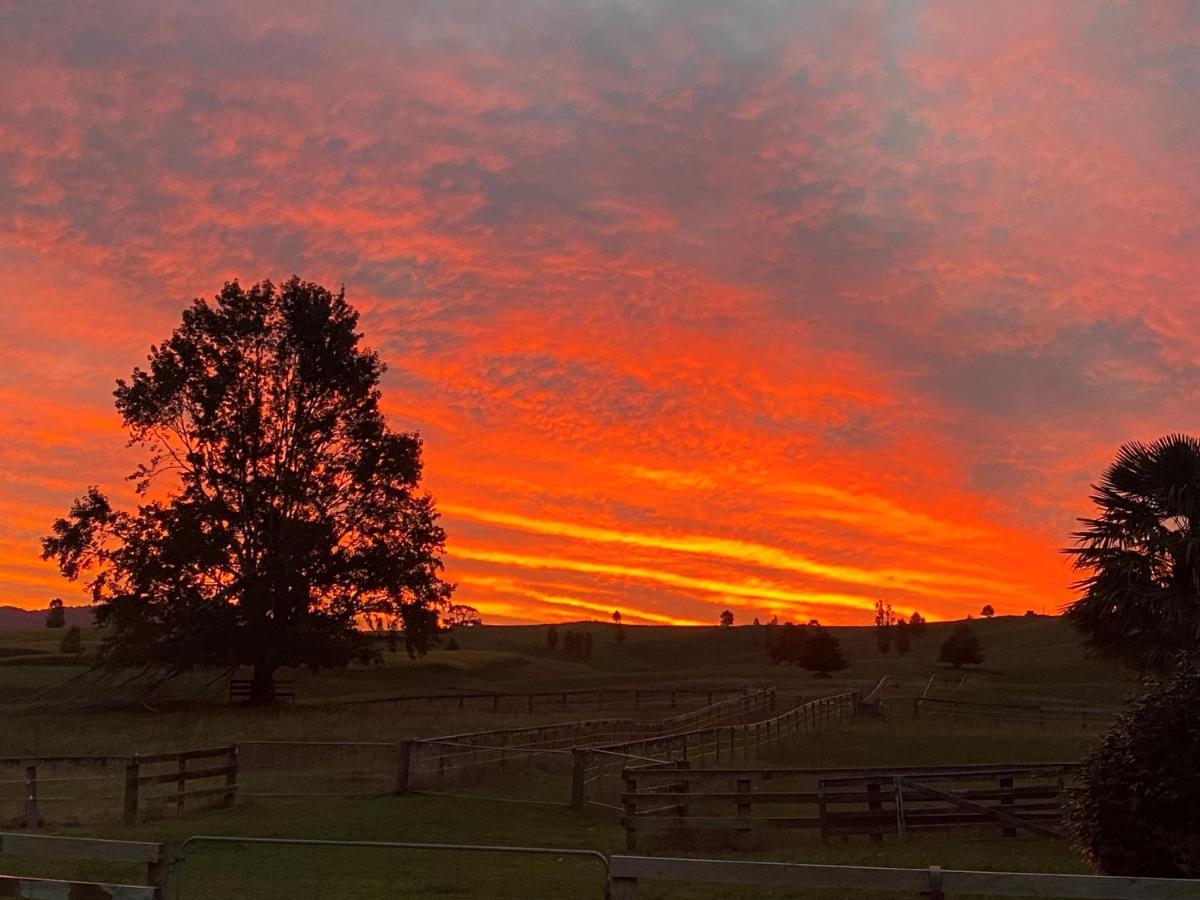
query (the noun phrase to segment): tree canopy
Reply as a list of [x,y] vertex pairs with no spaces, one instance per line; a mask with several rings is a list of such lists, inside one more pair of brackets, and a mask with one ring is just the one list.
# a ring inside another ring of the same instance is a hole
[[1132,442],[1121,447],[1114,461],[1093,487],[1092,499],[1098,510],[1093,517],[1080,519],[1081,529],[1073,534],[1077,545],[1067,550],[1082,577],[1075,585],[1082,595],[1067,607],[1066,616],[1087,638],[1088,645],[1099,654],[1144,670],[1164,671],[1183,661],[1194,665],[1200,652],[1200,440],[1177,433],[1149,443]]
[[981,665],[984,659],[983,648],[973,629],[968,624],[964,623],[956,627],[946,639],[940,649],[938,661],[948,663],[957,669],[965,665]]
[[402,624],[409,654],[423,653],[436,636],[438,612],[447,604],[453,588],[441,579],[444,536],[432,498],[421,490],[421,441],[417,434],[390,430],[380,409],[379,383],[385,367],[377,354],[361,346],[357,314],[340,293],[294,278],[279,287],[265,281],[247,290],[231,281],[213,301],[195,300],[170,338],[149,350],[149,366],[116,383],[116,407],[130,433],[130,443],[149,455],[131,476],[141,500],[133,511],[117,510],[97,487],[89,488],[43,542],[44,557],[56,559],[66,578],[87,577],[99,624],[109,626],[98,659],[105,666],[141,665],[174,675],[196,665],[253,665],[252,699],[267,700],[273,671],[282,666],[339,666],[377,653],[358,628],[360,618],[379,614]]

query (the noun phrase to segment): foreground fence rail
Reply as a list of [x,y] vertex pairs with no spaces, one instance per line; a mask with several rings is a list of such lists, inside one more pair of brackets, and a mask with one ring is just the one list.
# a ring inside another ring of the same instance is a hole
[[110,884],[0,875],[0,897],[22,900],[116,900],[165,900],[168,870],[163,844],[81,838],[72,838],[0,832],[0,854],[80,860],[145,864],[147,885]]
[[932,716],[974,720],[991,720],[995,722],[1019,722],[1048,725],[1077,725],[1084,730],[1094,727],[1105,727],[1121,711],[1116,707],[1091,707],[1056,705],[1043,706],[1026,704],[993,703],[922,696],[913,699],[913,718]]
[[891,892],[942,900],[950,896],[975,895],[1093,900],[1197,900],[1200,896],[1200,880],[946,870],[934,865],[924,869],[887,868],[621,856],[613,856],[610,860],[610,900],[636,900],[640,881],[661,881],[790,888],[800,890],[832,889],[841,892],[862,891]]

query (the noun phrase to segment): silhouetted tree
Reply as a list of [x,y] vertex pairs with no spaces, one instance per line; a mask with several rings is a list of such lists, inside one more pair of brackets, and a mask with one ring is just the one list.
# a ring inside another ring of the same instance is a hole
[[982,607],[981,611],[981,615],[986,618],[991,618],[995,616],[995,609],[991,604],[987,604]]
[[454,636],[450,636],[447,642],[446,641],[445,649],[451,651],[455,651],[459,650],[459,645],[456,638]]
[[734,624],[734,615],[730,610],[726,609],[720,614],[719,623],[721,627],[728,628]]
[[[143,501],[134,512],[119,511],[93,486],[53,528],[42,549],[71,580],[88,573],[98,622],[108,628],[98,659],[106,667],[146,666],[172,676],[197,665],[252,665],[252,701],[270,700],[272,675],[281,666],[329,667],[372,658],[377,650],[358,624],[363,615],[382,614],[399,618],[410,655],[425,652],[437,635],[437,617],[453,590],[440,578],[444,536],[431,496],[420,491],[421,443],[418,435],[389,430],[379,404],[383,364],[374,352],[361,348],[357,313],[339,295],[293,277],[279,289],[267,281],[245,290],[233,281],[211,302],[197,300],[183,314],[182,323],[166,341],[150,349],[149,367],[116,384],[116,406],[135,444],[149,453],[133,476]],[[166,489],[149,494],[152,481]]]
[[570,656],[575,656],[579,654],[578,643],[578,634],[572,630],[568,630],[564,635],[563,640],[563,645],[564,653]]
[[1078,769],[1082,788],[1073,794],[1066,813],[1070,831],[1087,858],[1103,874],[1125,876],[1195,878],[1200,871],[1200,719],[1200,671],[1182,668],[1166,683],[1154,683],[1122,714]]
[[907,621],[901,618],[897,623],[895,627],[895,643],[897,651],[900,655],[905,655],[909,652],[911,645],[911,627]]
[[919,612],[914,611],[909,620],[909,624],[912,637],[918,637],[924,634],[926,626],[926,620]]
[[622,644],[625,639],[625,634],[623,628],[621,615],[619,611],[614,611],[612,617],[615,627],[615,640],[618,644]]
[[1121,447],[1113,464],[1106,469],[1090,497],[1099,509],[1095,517],[1079,519],[1082,528],[1073,534],[1077,545],[1066,551],[1083,577],[1074,585],[1083,595],[1066,608],[1066,618],[1087,637],[1088,646],[1102,655],[1144,670],[1166,671],[1178,663],[1195,666],[1200,656],[1200,439],[1176,433],[1149,443],[1132,442]]
[[79,625],[71,625],[64,634],[60,643],[60,652],[64,654],[79,655],[83,652],[82,633]]
[[448,630],[459,628],[475,627],[482,625],[482,620],[477,610],[471,606],[455,604],[451,604],[447,607],[444,619],[444,627]]
[[592,655],[593,643],[593,637],[590,632],[586,632],[581,635],[580,645],[581,655],[584,659],[590,659]]
[[47,628],[56,629],[63,628],[66,623],[65,611],[63,601],[59,598],[53,598],[50,602],[46,615],[45,622]]
[[885,605],[884,600],[876,600],[875,615],[875,633],[877,648],[881,654],[887,654],[890,650],[895,619],[890,603]]
[[559,638],[558,630],[555,625],[550,625],[547,629],[546,636],[547,644],[550,650],[555,650],[557,646]]
[[808,627],[801,643],[801,650],[798,662],[801,667],[814,673],[816,677],[827,678],[831,677],[830,673],[846,669],[849,664],[842,653],[839,640],[822,627],[818,625]]
[[981,644],[973,629],[965,623],[956,627],[946,639],[940,650],[938,661],[948,663],[957,669],[965,665],[978,665],[983,662],[984,656]]

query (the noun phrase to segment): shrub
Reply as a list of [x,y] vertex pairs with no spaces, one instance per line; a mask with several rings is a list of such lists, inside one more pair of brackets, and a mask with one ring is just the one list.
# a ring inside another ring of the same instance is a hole
[[60,652],[64,654],[78,655],[82,653],[83,648],[81,628],[77,625],[72,625],[64,634],[60,643]]
[[1084,788],[1068,807],[1068,827],[1083,853],[1098,870],[1110,875],[1196,878],[1200,873],[1200,736],[1200,672],[1184,670],[1167,683],[1151,685],[1118,719],[1096,748],[1085,759],[1081,773]]
[[960,625],[947,637],[940,650],[938,661],[951,664],[954,668],[960,668],[964,665],[980,665],[984,659],[982,647],[978,638],[971,627],[965,623]]

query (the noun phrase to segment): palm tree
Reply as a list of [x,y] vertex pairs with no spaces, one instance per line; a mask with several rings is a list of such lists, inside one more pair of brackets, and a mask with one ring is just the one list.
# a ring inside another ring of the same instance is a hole
[[1064,609],[1069,620],[1088,637],[1088,646],[1103,655],[1148,671],[1164,671],[1181,662],[1200,661],[1200,439],[1176,433],[1147,444],[1136,442],[1124,445],[1093,491],[1092,499],[1099,509],[1097,517],[1079,519],[1083,528],[1073,534],[1077,546],[1064,551],[1073,556],[1075,569],[1085,574],[1075,586],[1083,595]]

